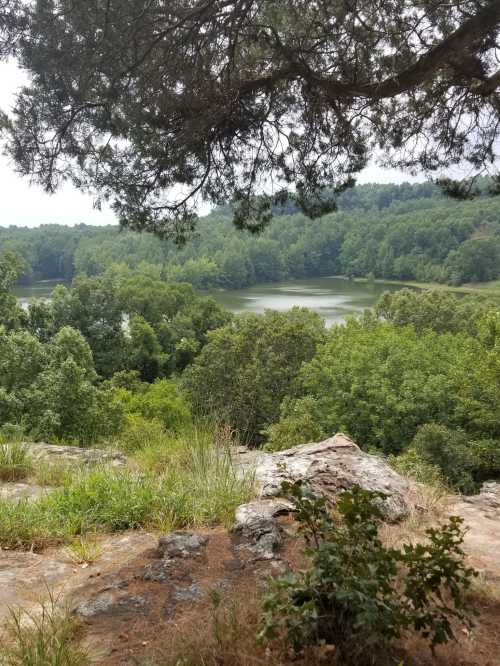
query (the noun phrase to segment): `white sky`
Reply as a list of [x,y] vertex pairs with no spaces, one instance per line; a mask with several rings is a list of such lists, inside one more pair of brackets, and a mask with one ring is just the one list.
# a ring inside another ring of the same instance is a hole
[[[0,226],[8,226],[12,225],[34,227],[43,224],[58,224],[73,225],[82,223],[100,225],[117,223],[116,217],[108,207],[103,206],[102,212],[94,209],[92,197],[81,193],[69,184],[65,185],[52,195],[46,194],[40,186],[30,185],[27,179],[16,174],[12,165],[5,156],[0,155]],[[0,110],[9,111],[13,103],[14,92],[27,80],[24,75],[14,62],[0,63]],[[413,178],[395,170],[380,169],[376,166],[370,166],[358,176],[358,182],[396,183],[421,180],[421,178]]]

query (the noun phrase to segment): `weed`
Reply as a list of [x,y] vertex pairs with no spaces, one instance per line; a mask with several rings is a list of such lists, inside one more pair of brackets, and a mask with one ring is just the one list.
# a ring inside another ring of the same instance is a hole
[[92,564],[102,556],[103,552],[103,548],[94,535],[86,534],[88,535],[78,537],[67,547],[66,551],[71,560],[76,564],[83,564],[87,565]]
[[342,523],[336,525],[327,509],[325,499],[315,497],[309,489],[299,484],[283,483],[283,490],[296,504],[300,529],[306,540],[311,563],[306,570],[297,574],[289,573],[271,581],[271,590],[264,600],[264,619],[261,638],[267,640],[283,637],[297,653],[309,645],[335,645],[335,658],[342,664],[372,663],[378,651],[411,630],[425,637],[432,649],[454,638],[454,624],[457,620],[470,629],[472,609],[467,602],[466,594],[476,573],[464,564],[462,521],[455,516],[439,527],[426,529],[426,543],[406,544],[400,549],[385,547],[377,534],[382,516],[376,504],[382,495],[355,488],[341,494],[336,504]]

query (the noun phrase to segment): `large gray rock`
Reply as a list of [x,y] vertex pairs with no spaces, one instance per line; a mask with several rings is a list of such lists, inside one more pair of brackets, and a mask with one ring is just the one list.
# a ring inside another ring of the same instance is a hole
[[250,550],[257,560],[271,560],[275,558],[282,540],[280,529],[275,517],[294,510],[293,504],[282,500],[273,499],[256,501],[241,505],[236,509],[233,530],[235,534],[241,537],[243,541],[242,545]]
[[408,500],[409,483],[379,457],[362,452],[358,446],[344,434],[340,433],[322,442],[307,444],[272,454],[259,454],[255,461],[255,478],[260,487],[260,498],[267,498],[279,496],[281,492],[281,485],[284,480],[308,482],[316,493],[323,495],[333,503],[338,494],[355,486],[368,490],[382,492],[386,496],[380,506],[387,519],[392,521],[399,520],[409,512]]

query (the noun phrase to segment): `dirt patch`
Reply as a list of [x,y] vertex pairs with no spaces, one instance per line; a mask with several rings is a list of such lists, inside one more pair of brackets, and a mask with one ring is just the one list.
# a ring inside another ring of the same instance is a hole
[[84,624],[85,639],[95,663],[110,665],[133,663],[139,658],[143,661],[158,657],[175,634],[187,631],[196,632],[196,628],[207,623],[214,606],[214,599],[247,597],[265,584],[266,577],[283,570],[288,564],[281,561],[263,563],[252,558],[251,552],[239,546],[227,531],[222,528],[197,532],[209,539],[196,555],[184,558],[165,559],[157,548],[143,552],[120,568],[87,583],[70,596]]

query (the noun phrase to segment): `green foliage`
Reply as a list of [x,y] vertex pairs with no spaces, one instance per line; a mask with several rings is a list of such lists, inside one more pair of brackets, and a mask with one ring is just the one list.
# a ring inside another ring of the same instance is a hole
[[430,486],[444,488],[445,483],[443,473],[440,467],[436,464],[424,459],[414,447],[411,447],[398,456],[392,455],[388,456],[388,461],[397,472],[418,482]]
[[166,432],[163,423],[157,419],[147,419],[138,414],[127,414],[124,427],[117,437],[117,446],[123,451],[127,453],[132,453],[136,451],[147,447],[160,445],[166,439]]
[[453,430],[441,425],[433,424],[427,424],[419,428],[413,442],[413,446],[417,454],[427,463],[438,467],[445,478],[455,489],[466,494],[470,494],[478,491],[482,483],[489,478],[500,476],[500,441],[491,439],[471,440],[465,432],[460,430]]
[[16,481],[27,478],[34,467],[29,452],[27,445],[16,442],[0,443],[0,480],[5,481]]
[[[26,267],[22,281],[55,278],[70,282],[74,273],[95,276],[111,271],[116,276],[133,278],[134,274],[148,275],[150,285],[156,282],[187,282],[198,288],[238,288],[257,283],[300,277],[332,275],[369,276],[389,279],[445,282],[455,284],[499,277],[500,261],[495,259],[499,241],[499,198],[457,203],[441,198],[437,187],[430,183],[403,185],[362,185],[342,193],[338,199],[339,212],[306,222],[291,201],[281,208],[271,227],[257,237],[238,233],[231,225],[230,208],[219,208],[200,223],[199,234],[180,249],[171,242],[110,227],[101,228],[80,226],[68,228],[45,226],[41,229],[0,229],[0,248],[13,251],[24,259]],[[102,309],[96,302],[93,307],[82,286],[77,299],[83,303],[82,316],[95,306],[95,334],[102,342],[120,336],[119,321],[108,296],[101,294]],[[96,345],[91,342],[99,373],[109,377],[113,371],[113,359],[121,349],[116,347],[110,358],[96,358]],[[140,302],[140,289],[122,288],[125,301],[135,292]],[[142,290],[147,301],[151,287],[143,282]],[[151,323],[149,312],[133,309]],[[73,318],[61,324],[79,327]],[[158,312],[163,310],[163,299],[158,297]],[[78,310],[72,307],[70,316],[79,318]],[[89,341],[91,332],[82,330]]]
[[4,251],[0,253],[0,327],[4,326],[8,330],[18,328],[24,323],[25,316],[17,302],[16,297],[10,292],[22,271],[23,263],[19,256],[12,252],[8,251]]
[[423,292],[407,289],[403,289],[392,293],[386,292],[377,304],[375,311],[378,316],[398,326],[412,325],[419,334],[427,329],[440,333],[465,333],[471,335],[478,335],[478,324],[482,315],[492,309],[491,305],[478,299],[460,298],[449,292],[434,290]]
[[[428,329],[419,334],[411,327],[400,327],[368,317],[363,320],[351,320],[345,325],[332,328],[325,343],[313,359],[302,367],[297,383],[301,387],[296,392],[298,398],[309,397],[308,407],[322,433],[345,431],[365,448],[375,447],[387,453],[399,453],[410,445],[419,427],[430,422],[463,429],[474,439],[500,439],[500,423],[498,416],[500,405],[500,358],[495,349],[488,349],[478,340],[462,334],[440,334]],[[293,427],[295,401],[284,402],[281,420]]]
[[315,413],[315,401],[310,395],[299,399],[293,400],[289,398],[284,399],[281,410],[284,415],[278,422],[273,424],[267,428],[266,432],[268,439],[267,443],[264,448],[268,451],[278,451],[286,449],[309,442],[319,441],[326,433],[320,428],[319,421]]
[[65,326],[47,342],[43,343],[26,331],[20,330],[7,333],[0,328],[0,422],[20,425],[33,438],[74,440],[86,444],[117,431],[120,427],[122,415],[116,403],[111,402],[111,392],[97,386],[91,351],[80,332]]
[[453,517],[444,525],[426,530],[427,542],[415,545],[405,544],[400,550],[384,547],[378,536],[378,526],[382,518],[377,503],[381,496],[358,488],[342,493],[338,500],[337,508],[341,522],[336,524],[327,510],[324,498],[315,498],[309,489],[297,484],[286,483],[283,489],[295,503],[301,531],[307,541],[310,566],[300,573],[289,573],[271,581],[271,591],[264,600],[264,618],[261,636],[269,640],[281,634],[296,652],[308,645],[323,642],[335,645],[337,662],[357,664],[374,662],[379,650],[411,629],[426,637],[432,647],[445,643],[454,637],[453,621],[458,620],[470,628],[470,610],[467,606],[465,594],[476,572],[464,565],[464,554],[461,548],[463,537],[460,518]]
[[[124,389],[117,389],[114,393],[115,399],[123,408],[126,413],[130,415],[141,416],[149,421],[153,420],[160,423],[167,430],[177,430],[190,421],[190,413],[189,408],[184,399],[180,394],[175,383],[169,380],[163,379],[150,384],[144,383],[133,393]],[[140,421],[135,421],[136,425],[140,428]],[[129,426],[133,424],[133,421],[129,421]]]
[[225,420],[243,435],[254,438],[267,426],[277,419],[281,401],[293,392],[295,379],[303,362],[312,359],[318,344],[325,338],[324,324],[319,316],[304,309],[294,308],[285,314],[267,310],[263,316],[239,316],[232,323],[209,334],[209,341],[192,366],[184,372],[182,384],[196,411],[203,413],[216,413],[220,419]]

